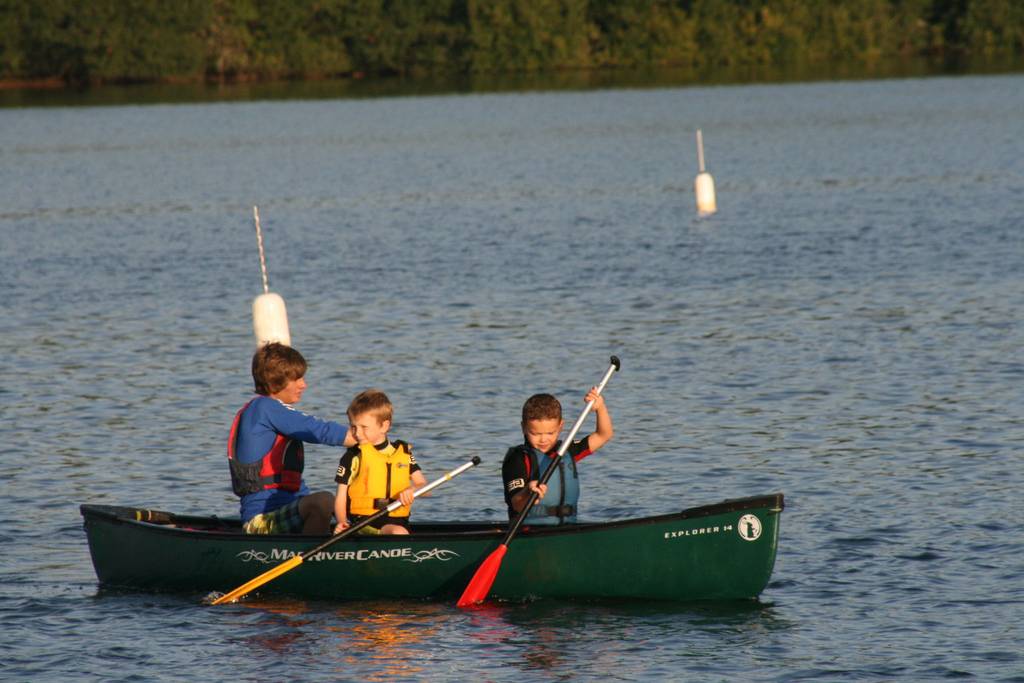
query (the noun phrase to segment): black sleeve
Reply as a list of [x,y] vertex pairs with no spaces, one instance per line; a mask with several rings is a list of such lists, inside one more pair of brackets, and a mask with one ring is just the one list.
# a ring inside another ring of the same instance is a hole
[[349,485],[354,474],[354,470],[358,468],[358,456],[360,452],[359,447],[349,447],[342,456],[339,461],[338,467],[334,481],[339,484]]
[[578,462],[593,452],[589,446],[589,435],[580,440],[572,442],[567,450],[566,455],[573,458],[574,461]]
[[536,473],[529,473],[527,457],[521,448],[510,448],[507,452],[503,461],[502,470],[504,495],[507,506],[511,504],[511,498],[525,487],[530,479],[536,479]]

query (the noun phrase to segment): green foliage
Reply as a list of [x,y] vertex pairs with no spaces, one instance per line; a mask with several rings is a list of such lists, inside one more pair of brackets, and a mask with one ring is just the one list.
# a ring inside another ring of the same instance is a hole
[[459,3],[449,0],[351,0],[344,3],[348,8],[342,13],[341,34],[359,72],[382,74],[417,74],[444,70],[449,60],[460,52],[465,40],[465,28],[460,20]]
[[468,46],[462,62],[465,69],[473,73],[518,72],[557,68],[574,68],[589,66],[589,29],[586,18],[587,0],[465,0],[468,32]]
[[988,57],[1024,56],[1024,0],[641,0],[174,0],[0,0],[0,80],[61,79],[69,83],[314,78],[386,74],[417,75],[436,73],[484,74],[612,67],[798,65],[872,62],[904,56],[973,54]]
[[298,3],[287,0],[252,0],[246,4],[244,22],[236,18],[227,24],[235,26],[244,25],[245,31],[235,34],[235,44],[239,47],[238,54],[244,56],[245,64],[238,68],[252,77],[268,79],[325,77],[347,73],[352,70],[352,62],[337,30],[338,24],[335,18],[343,2]]
[[594,65],[623,67],[689,65],[698,61],[697,27],[699,22],[678,3],[672,2],[641,0],[595,0],[590,3],[591,19],[593,23],[592,40]]
[[1020,0],[974,0],[968,4],[958,26],[960,36],[965,47],[973,53],[989,57],[1024,54],[1024,3]]
[[250,26],[258,20],[258,13],[253,0],[212,0],[210,4],[211,14],[209,21],[200,32],[200,37],[203,43],[203,54],[205,73],[220,80],[230,79],[253,73],[252,54],[255,42]]
[[27,3],[11,0],[0,0],[0,79],[23,73],[28,69],[21,33],[22,27],[26,25]]
[[179,0],[173,4],[142,0],[93,0],[86,4],[71,0],[49,0],[45,2],[26,0],[6,0],[0,8],[0,25],[4,25],[4,36],[11,36],[11,44],[5,39],[3,68],[7,77],[38,78],[56,77],[71,82],[97,82],[106,80],[147,81],[162,79],[193,79],[202,74],[203,53],[197,30],[207,22],[206,3],[201,0]]

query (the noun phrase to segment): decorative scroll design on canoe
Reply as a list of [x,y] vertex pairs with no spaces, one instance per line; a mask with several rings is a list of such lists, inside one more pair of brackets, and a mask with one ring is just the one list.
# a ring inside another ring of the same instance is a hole
[[433,549],[416,552],[411,558],[407,558],[403,561],[417,563],[428,560],[435,559],[445,562],[459,556],[459,554],[452,550],[435,548]]
[[236,555],[244,562],[257,561],[261,563],[266,564],[270,562],[270,554],[250,549],[239,553]]

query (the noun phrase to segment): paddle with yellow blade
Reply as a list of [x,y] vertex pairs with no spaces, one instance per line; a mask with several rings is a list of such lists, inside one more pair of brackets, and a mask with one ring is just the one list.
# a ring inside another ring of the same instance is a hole
[[[538,499],[540,492],[534,491],[506,534],[502,542],[482,563],[468,584],[457,604],[458,607],[469,607],[481,602],[485,599],[500,569],[501,563],[509,545],[518,532],[528,514]],[[594,401],[589,401],[567,436],[563,441],[552,461],[540,478],[538,485],[546,484],[552,475],[593,406]],[[595,391],[600,394],[614,372],[620,368],[620,360],[615,356],[611,356],[611,364]]]
[[[233,590],[208,603],[215,605],[236,601],[246,594],[294,568],[331,545],[355,533],[367,525],[402,506],[401,501],[395,500],[386,507],[352,525],[310,550],[295,556]],[[480,457],[474,457],[472,460],[452,470],[441,477],[415,491],[414,498],[423,495],[480,463]]]

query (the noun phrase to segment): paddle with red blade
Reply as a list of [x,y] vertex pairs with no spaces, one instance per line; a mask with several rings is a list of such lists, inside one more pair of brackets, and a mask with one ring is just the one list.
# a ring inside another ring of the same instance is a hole
[[[509,529],[500,545],[484,560],[468,584],[457,604],[459,608],[472,606],[483,601],[491,589],[509,545],[518,532],[528,514],[539,497],[539,491],[533,491],[529,499]],[[538,481],[538,486],[546,484],[552,475],[584,421],[592,409],[594,401],[589,401],[560,447],[555,456]],[[609,367],[596,390],[599,395],[614,372],[620,369],[621,364],[617,356],[611,356]]]
[[[384,508],[341,531],[314,548],[291,558],[233,590],[212,600],[207,604],[216,605],[236,601],[241,597],[295,567],[338,541],[350,536],[377,519],[386,515],[402,506],[401,501],[395,500]],[[472,460],[452,470],[441,477],[415,491],[412,496],[419,497],[480,463],[480,457],[474,457]]]

